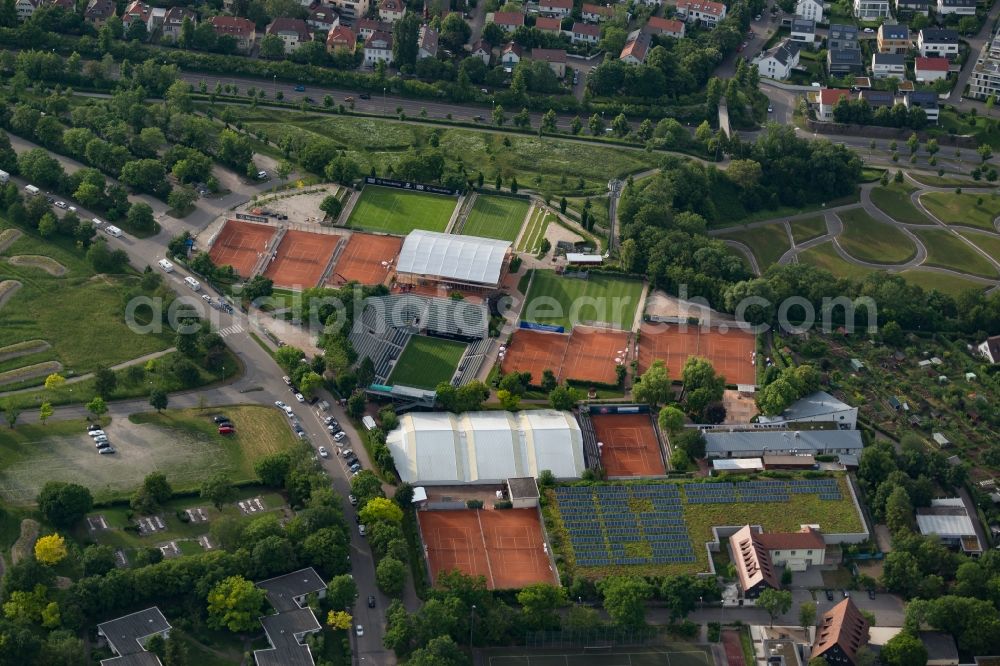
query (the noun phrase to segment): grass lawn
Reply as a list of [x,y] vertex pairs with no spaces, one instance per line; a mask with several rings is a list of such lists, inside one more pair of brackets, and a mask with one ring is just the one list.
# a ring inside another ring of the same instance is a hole
[[1000,259],[1000,236],[987,234],[964,232],[961,235],[971,241],[979,247],[995,258]]
[[921,195],[920,200],[927,209],[940,220],[948,224],[962,225],[979,228],[989,231],[997,231],[993,221],[1000,213],[1000,197],[993,195],[984,195],[964,193],[960,194],[944,192],[932,192]]
[[456,205],[455,198],[442,195],[434,195],[367,185],[364,189],[347,223],[348,227],[405,235],[416,229],[420,229],[440,232],[445,230]]
[[927,291],[936,290],[954,296],[970,289],[981,290],[985,289],[986,285],[965,278],[934,272],[914,269],[901,272],[900,275],[908,281],[921,287]]
[[982,185],[970,179],[946,176],[942,177],[931,175],[912,173],[909,176],[918,182],[928,186],[945,187],[974,187]]
[[971,248],[958,237],[945,230],[928,230],[914,231],[928,249],[927,265],[937,266],[975,275],[993,278],[997,277],[997,271],[987,259]]
[[467,347],[464,343],[446,339],[415,335],[410,340],[400,356],[388,380],[390,385],[400,385],[432,390],[440,383],[450,381]]
[[821,216],[814,216],[790,222],[791,231],[796,244],[800,244],[827,234],[827,228],[825,219]]
[[912,224],[933,224],[933,221],[915,207],[910,200],[910,194],[917,189],[904,183],[891,183],[888,187],[879,186],[872,189],[871,196],[873,203],[887,215],[900,222]]
[[554,216],[548,213],[543,209],[539,207],[534,209],[529,219],[527,227],[521,236],[516,249],[520,252],[538,253],[539,249],[549,223],[554,219]]
[[460,233],[467,235],[506,240],[513,242],[517,239],[531,204],[526,200],[496,196],[489,196],[479,195]]
[[750,247],[754,253],[762,271],[766,271],[769,266],[776,263],[785,252],[791,248],[784,225],[780,224],[773,224],[726,234],[721,237],[741,241]]
[[713,201],[719,211],[718,220],[709,222],[709,229],[721,229],[763,221],[772,220],[820,211],[830,207],[842,206],[859,203],[860,199],[860,188],[856,188],[852,194],[825,202],[809,204],[798,208],[784,206],[777,208],[759,210],[751,212],[746,212],[735,197],[736,192],[718,192]]
[[547,270],[536,270],[521,316],[525,320],[543,324],[563,326],[568,332],[575,323],[594,321],[609,323],[619,328],[631,329],[643,288],[642,281],[621,278],[609,275],[592,273],[588,279],[567,278]]
[[[172,344],[172,336],[161,334],[138,335],[126,326],[122,296],[125,291],[136,286],[138,277],[97,275],[72,243],[59,239],[44,240],[22,228],[22,236],[2,253],[5,258],[21,255],[40,255],[51,258],[67,269],[64,276],[56,277],[36,267],[12,264],[0,259],[0,281],[13,280],[21,283],[21,287],[0,310],[0,347],[33,340],[43,340],[49,344],[49,348],[0,363],[0,372],[48,361],[61,362],[63,376],[88,373],[100,366],[109,366],[167,348]],[[44,376],[3,388],[3,389],[43,384]],[[0,219],[0,230],[13,227]]]
[[875,220],[861,208],[840,212],[839,216],[844,224],[844,230],[838,239],[843,249],[852,256],[862,260],[874,263],[893,264],[904,263],[916,255],[917,248],[903,232],[889,224]]
[[826,242],[802,252],[798,255],[800,262],[809,264],[826,270],[838,277],[854,279],[860,279],[876,271],[846,261],[836,252],[831,242]]

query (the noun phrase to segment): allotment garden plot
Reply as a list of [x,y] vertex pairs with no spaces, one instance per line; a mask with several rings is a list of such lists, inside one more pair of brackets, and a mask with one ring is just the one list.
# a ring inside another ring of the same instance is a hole
[[416,229],[443,232],[446,228],[456,206],[456,197],[423,193],[369,185],[364,187],[347,223],[348,227],[401,235],[405,235]]

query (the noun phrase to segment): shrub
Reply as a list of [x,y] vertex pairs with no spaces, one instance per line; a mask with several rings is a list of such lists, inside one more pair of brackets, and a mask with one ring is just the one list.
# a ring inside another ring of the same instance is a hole
[[513,505],[511,501],[504,500],[500,501],[494,502],[494,509],[500,510],[505,509],[512,509]]
[[482,509],[484,506],[484,502],[480,500],[467,500],[466,504],[467,508],[472,509]]

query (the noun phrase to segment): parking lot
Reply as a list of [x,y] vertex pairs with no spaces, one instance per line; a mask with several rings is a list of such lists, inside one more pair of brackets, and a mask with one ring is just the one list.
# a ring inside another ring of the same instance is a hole
[[259,208],[279,216],[283,215],[287,217],[287,221],[298,223],[318,223],[323,219],[325,214],[319,208],[324,198],[338,193],[342,188],[335,185],[324,185],[310,188],[302,192],[284,193],[262,197],[255,202],[251,201],[239,209],[242,212],[250,212],[254,209]]

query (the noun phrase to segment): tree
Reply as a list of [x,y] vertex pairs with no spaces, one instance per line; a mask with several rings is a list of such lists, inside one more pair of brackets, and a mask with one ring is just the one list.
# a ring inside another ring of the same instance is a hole
[[307,563],[320,569],[330,574],[337,574],[349,570],[349,541],[343,530],[332,527],[324,527],[306,537],[301,546],[301,552]]
[[56,391],[62,388],[66,384],[66,379],[62,376],[56,373],[54,373],[47,376],[44,385],[46,390]]
[[172,190],[168,196],[167,201],[169,207],[179,214],[193,206],[198,196],[195,190],[190,187],[180,187]]
[[353,577],[349,574],[344,574],[333,577],[327,585],[327,602],[329,606],[336,609],[347,608],[353,605],[358,596],[357,586]]
[[990,145],[986,144],[982,144],[978,146],[977,151],[983,163],[987,162],[992,156],[992,150]]
[[551,369],[545,369],[542,374],[541,385],[542,390],[550,394],[557,386],[557,378]]
[[117,378],[113,371],[105,367],[101,367],[96,370],[94,374],[95,386],[95,390],[98,396],[106,400],[109,399],[117,387]]
[[661,430],[669,434],[675,433],[683,427],[685,419],[684,413],[678,408],[671,406],[666,406],[659,411],[658,418],[658,424]]
[[620,137],[626,136],[630,130],[630,126],[624,114],[622,112],[612,120],[612,128],[616,135]]
[[517,411],[519,408],[520,400],[520,396],[506,389],[502,389],[497,392],[497,397],[502,409],[506,411]]
[[582,398],[581,392],[567,384],[564,384],[553,389],[549,394],[549,402],[553,409],[565,411],[573,409]]
[[345,611],[334,611],[330,610],[326,621],[328,626],[335,630],[347,630],[351,629],[353,622],[353,616],[349,613]]
[[455,643],[453,638],[446,634],[429,639],[424,645],[413,652],[407,660],[408,666],[464,666],[469,663],[464,653]]
[[294,374],[294,370],[300,365],[300,361],[304,358],[304,354],[301,349],[291,346],[284,346],[276,350],[274,356],[278,365],[286,371],[290,375]]
[[755,604],[765,610],[769,615],[772,627],[775,618],[786,613],[790,610],[792,603],[792,597],[791,592],[783,590],[776,590],[771,588],[767,588],[761,592]]
[[320,205],[320,210],[324,212],[329,219],[336,220],[338,216],[339,216],[343,206],[339,198],[334,195],[329,195],[324,198]]
[[554,133],[557,131],[556,120],[556,115],[554,109],[550,109],[544,114],[543,114],[540,126],[540,131],[546,133]]
[[44,402],[40,404],[39,413],[39,419],[44,426],[48,418],[50,418],[54,413],[54,408],[50,402]]
[[284,537],[272,534],[256,541],[252,548],[250,561],[255,577],[262,578],[267,578],[295,566],[297,561],[295,549],[290,540]]
[[364,508],[365,504],[373,498],[383,496],[381,482],[377,476],[370,470],[363,470],[356,476],[352,476],[351,481],[351,492],[358,500],[359,511]]
[[268,59],[279,59],[284,57],[285,53],[284,43],[278,35],[270,34],[265,36],[261,39],[260,46],[260,57]]
[[799,625],[806,631],[815,625],[817,614],[817,607],[815,602],[805,602],[800,605],[799,612]]
[[646,580],[637,576],[612,576],[598,582],[598,589],[602,594],[604,607],[608,614],[615,623],[625,628],[636,629],[645,625],[646,601],[652,596],[653,590]]
[[160,412],[168,406],[168,396],[166,392],[161,389],[155,388],[151,390],[149,401],[150,405]]
[[207,595],[208,625],[216,629],[227,629],[235,633],[252,631],[258,626],[265,595],[263,590],[241,576],[230,576],[217,583]]
[[672,391],[669,373],[662,360],[657,360],[639,377],[639,381],[633,386],[633,398],[636,402],[648,404],[652,407],[667,402],[672,395]]
[[503,125],[505,121],[504,108],[500,105],[496,105],[492,112],[492,120],[493,124],[499,127]]
[[913,509],[907,489],[901,485],[894,488],[886,501],[885,508],[885,521],[891,532],[895,534],[899,533],[909,528],[913,520]]
[[419,31],[421,24],[421,16],[414,12],[408,12],[403,18],[395,22],[393,26],[393,38],[392,42],[393,62],[397,67],[407,66],[411,67],[416,63],[419,47]]
[[273,281],[269,278],[264,277],[262,274],[258,274],[245,283],[243,289],[243,295],[251,301],[272,295],[273,291]]
[[383,557],[376,568],[376,580],[379,587],[384,593],[394,597],[400,595],[405,585],[406,577],[406,566],[400,561],[391,557]]
[[356,392],[349,397],[347,404],[347,410],[350,416],[357,419],[361,417],[364,413],[367,401],[364,393],[360,392]]
[[598,113],[594,113],[591,117],[588,124],[592,135],[600,135],[603,131],[603,121]]
[[81,562],[85,576],[101,576],[113,570],[116,565],[114,550],[111,546],[105,545],[94,544],[84,548],[81,557]]
[[522,608],[522,616],[530,627],[541,630],[558,627],[559,623],[558,609],[566,604],[566,596],[564,588],[545,583],[536,583],[523,588],[517,595],[517,600]]
[[128,225],[134,230],[146,232],[154,230],[156,224],[152,208],[147,204],[143,202],[134,202],[129,209],[126,218]]
[[44,485],[37,498],[39,509],[50,523],[58,527],[71,528],[93,507],[93,499],[89,490],[77,484],[50,481]]
[[35,557],[38,562],[47,565],[52,566],[62,561],[67,555],[67,550],[64,538],[58,534],[52,534],[40,538],[36,541],[34,549]]
[[227,474],[222,473],[218,473],[202,483],[200,491],[200,496],[204,499],[211,501],[216,508],[221,510],[222,506],[234,499],[236,490]]
[[387,522],[398,524],[402,523],[403,512],[399,505],[392,500],[382,497],[374,497],[368,501],[365,505],[359,512],[362,522],[367,525],[372,525],[378,522]]
[[880,654],[881,661],[888,666],[923,666],[927,665],[928,654],[926,648],[920,639],[904,630],[886,642]]
[[7,402],[5,409],[5,418],[10,429],[14,429],[21,412],[21,406],[12,399]]
[[882,578],[883,585],[889,590],[911,597],[919,587],[922,576],[918,561],[910,552],[894,550],[886,555],[884,562]]

